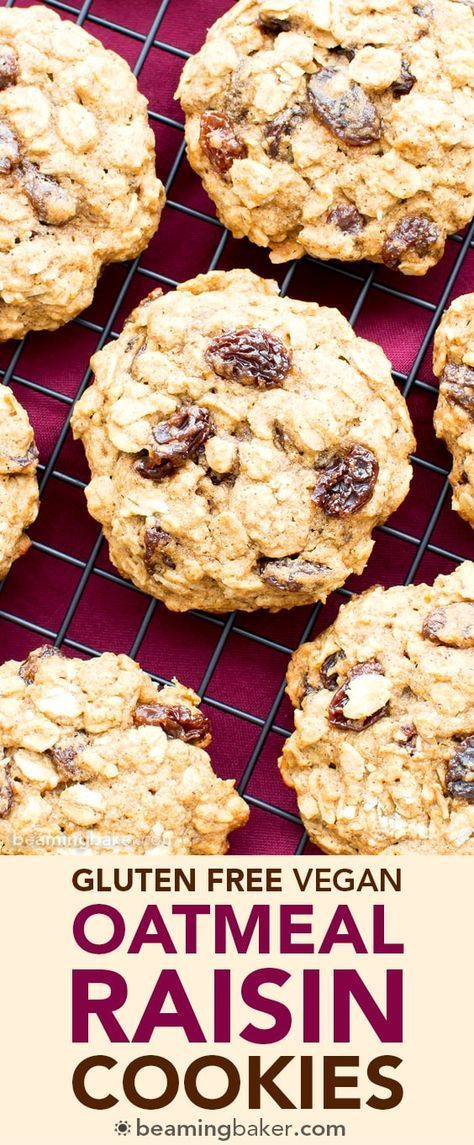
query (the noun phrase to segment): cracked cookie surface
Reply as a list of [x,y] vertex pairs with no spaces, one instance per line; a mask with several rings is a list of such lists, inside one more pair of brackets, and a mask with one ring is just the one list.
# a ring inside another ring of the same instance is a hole
[[284,781],[296,791],[300,813],[312,840],[329,853],[364,854],[419,852],[447,854],[474,854],[474,563],[464,562],[451,575],[438,577],[432,586],[421,584],[384,590],[378,586],[342,607],[334,624],[313,642],[302,646],[294,655],[288,673],[288,693],[295,708],[295,731],[285,745],[280,763]]
[[474,212],[474,16],[472,5],[454,0],[428,0],[417,5],[407,0],[391,0],[379,5],[330,0],[241,0],[213,26],[201,51],[186,64],[177,93],[187,117],[186,134],[189,159],[217,207],[220,218],[236,237],[248,236],[254,243],[271,248],[273,261],[285,261],[307,252],[316,257],[346,260],[370,259],[407,274],[423,274],[441,257],[447,235],[469,222]]
[[36,519],[39,506],[38,485],[36,475],[38,455],[33,432],[27,414],[8,387],[0,385],[0,579],[6,576],[14,560],[21,556],[28,550],[30,543],[25,531]]
[[147,244],[158,226],[165,190],[155,174],[154,137],[147,118],[147,105],[126,62],[76,25],[44,7],[0,9],[0,339],[22,336],[30,329],[52,329],[68,321],[90,304],[100,271],[106,263],[135,257]]
[[89,511],[103,526],[113,562],[122,574],[175,609],[280,609],[323,599],[354,571],[361,572],[373,548],[372,529],[394,511],[408,491],[411,471],[407,456],[414,443],[407,407],[391,378],[389,362],[380,347],[357,337],[339,311],[278,296],[277,285],[243,270],[202,275],[163,297],[155,292],[134,311],[119,338],[93,357],[94,382],[77,404],[73,417],[74,434],[83,440],[93,477],[86,491]]
[[474,293],[459,297],[451,305],[445,314],[436,333],[434,345],[434,371],[440,382],[439,397],[435,414],[435,426],[437,435],[444,440],[453,457],[453,466],[450,476],[453,493],[452,504],[454,509],[474,527]]
[[199,709],[199,696],[177,682],[161,688],[126,655],[105,654],[93,660],[68,659],[48,645],[31,653],[25,662],[10,661],[0,666],[0,854],[84,853],[188,854],[225,854],[229,832],[247,822],[248,809],[231,782],[215,776],[205,748],[211,739],[209,722]]

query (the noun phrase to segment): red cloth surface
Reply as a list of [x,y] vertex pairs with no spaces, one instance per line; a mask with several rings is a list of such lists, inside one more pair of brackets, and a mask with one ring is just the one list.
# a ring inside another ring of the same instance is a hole
[[[225,619],[173,614],[158,603],[139,649],[133,647],[151,602],[126,583],[99,574],[114,573],[103,541],[89,576],[87,567],[100,532],[88,514],[82,489],[53,474],[45,486],[39,518],[31,533],[34,544],[27,556],[15,564],[0,596],[1,659],[23,657],[33,648],[61,633],[67,653],[87,654],[86,649],[135,652],[143,668],[165,678],[175,675],[200,691],[210,661],[222,636]],[[288,699],[279,700],[290,650],[298,645],[312,612],[300,607],[285,614],[238,614],[205,686],[205,709],[214,724],[213,761],[219,774],[240,780],[256,759],[245,793],[255,802],[247,828],[232,835],[231,850],[234,854],[291,854],[303,838],[293,793],[282,784],[276,764],[285,733],[292,728],[292,714]],[[12,342],[0,346],[0,366],[32,419],[43,465],[47,465],[105,325],[108,338],[121,330],[125,316],[158,283],[146,271],[177,281],[209,270],[222,236],[212,205],[184,159],[168,189],[169,201],[158,233],[141,259],[141,269],[128,284],[129,266],[114,266],[104,273],[91,308],[82,317],[91,327],[76,321],[56,332],[30,335],[20,347]],[[404,536],[378,529],[374,552],[363,575],[351,578],[346,587],[357,592],[376,582],[390,586],[411,576],[418,582],[452,570],[457,559],[474,555],[473,532],[452,511],[448,492],[435,521],[431,520],[451,461],[434,435],[432,417],[436,396],[418,382],[433,384],[430,340],[408,397],[417,439],[417,457],[434,465],[434,470],[416,464],[410,495],[388,524]],[[182,114],[173,97],[185,54],[198,48],[212,22],[230,6],[223,0],[172,0],[160,6],[155,0],[92,0],[83,26],[135,66],[158,12],[165,12],[139,76],[140,87],[148,98],[151,112],[164,118],[151,120],[156,133],[158,173],[166,183],[183,144]],[[349,317],[371,269],[374,273],[355,325],[357,333],[381,343],[399,374],[408,375],[416,360],[462,245],[450,238],[443,262],[423,279],[409,278],[367,264],[344,267],[303,260],[297,267],[288,292],[293,296],[337,306]],[[222,269],[246,265],[265,276],[284,278],[288,267],[273,268],[265,251],[228,237],[217,264]],[[68,433],[53,468],[85,483],[88,474],[82,448]],[[474,250],[468,251],[447,300],[474,288]],[[336,592],[316,618],[315,632],[331,622],[345,594]],[[64,16],[75,20],[79,6],[52,4]],[[196,218],[175,208],[176,203],[203,213],[208,219]],[[124,297],[111,326],[118,293],[126,283]],[[286,818],[258,805],[262,802],[284,811]],[[276,649],[261,641],[276,641]]]

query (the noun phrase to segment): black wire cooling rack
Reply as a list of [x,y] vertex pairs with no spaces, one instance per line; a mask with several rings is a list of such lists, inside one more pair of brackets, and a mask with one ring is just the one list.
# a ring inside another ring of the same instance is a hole
[[[256,726],[256,739],[241,771],[238,788],[255,812],[277,817],[293,825],[294,854],[301,854],[309,844],[297,814],[250,792],[249,787],[270,736],[282,739],[290,733],[278,720],[286,683],[283,678],[277,686],[265,717],[212,696],[212,681],[232,636],[259,644],[263,649],[289,657],[297,645],[310,638],[315,626],[324,627],[334,615],[319,603],[305,617],[305,625],[292,646],[246,627],[246,618],[235,614],[224,617],[198,612],[190,614],[214,628],[217,639],[196,691],[216,714],[223,713]],[[438,288],[435,300],[414,293],[412,284],[419,280],[396,278],[396,284],[376,279],[377,267],[367,269],[305,258],[303,262],[318,275],[322,273],[350,280],[355,299],[348,319],[354,327],[369,297],[384,294],[386,307],[392,302],[407,303],[425,310],[426,323],[408,373],[394,371],[394,376],[407,400],[415,391],[424,391],[432,405],[431,416],[437,396],[436,386],[418,376],[438,323],[462,272],[465,280],[466,256],[473,246],[474,222],[465,235],[453,235],[448,241],[452,254],[449,273]],[[35,643],[46,641],[92,656],[101,654],[99,649],[74,639],[69,633],[92,575],[124,588],[125,581],[97,563],[103,542],[99,534],[86,561],[57,548],[33,539],[33,548],[80,571],[61,622],[53,628],[30,619],[18,609],[0,608],[0,619],[35,634]],[[464,553],[435,543],[434,534],[449,492],[448,468],[416,455],[412,457],[415,471],[421,471],[422,487],[437,478],[436,495],[418,537],[387,524],[376,531],[412,548],[405,584],[414,580],[426,553],[443,562],[456,563],[473,555],[473,546],[469,549],[469,535],[465,532]],[[180,67],[190,53],[159,37],[176,0],[162,0],[147,33],[97,14],[93,0],[87,0],[80,8],[53,0],[46,6],[78,22],[98,37],[109,32],[136,42],[138,54],[133,70],[138,78],[154,48],[173,56]],[[25,376],[17,370],[27,339],[14,344],[10,358],[0,370],[3,384],[13,383],[64,404],[66,416],[46,464],[40,467],[40,491],[43,498],[51,478],[83,491],[85,482],[61,469],[61,455],[68,435],[72,406],[91,380],[90,368],[86,368],[74,397]],[[176,144],[166,177],[167,211],[178,212],[184,223],[204,222],[215,229],[215,243],[211,259],[199,271],[212,271],[220,266],[229,240],[229,234],[213,216],[180,200],[177,187],[185,153],[182,123],[150,106],[150,120],[174,132]],[[147,285],[141,295],[158,285],[173,289],[179,282],[146,266],[142,257],[125,266],[124,276],[105,320],[101,324],[82,316],[74,322],[89,331],[94,340],[94,352],[118,334],[114,328],[132,284],[142,275]],[[128,653],[138,658],[157,608],[164,606],[146,597],[146,606]],[[287,294],[300,262],[285,266],[280,294]],[[352,595],[346,587],[334,595],[344,598]],[[154,674],[154,679],[165,684],[167,678]],[[232,850],[239,852],[238,832]],[[6,0],[5,7],[13,7],[16,0]],[[137,589],[127,584],[128,591],[139,594]],[[122,11],[124,4],[109,6]],[[3,594],[8,578],[0,587]],[[470,288],[464,283],[462,292]]]

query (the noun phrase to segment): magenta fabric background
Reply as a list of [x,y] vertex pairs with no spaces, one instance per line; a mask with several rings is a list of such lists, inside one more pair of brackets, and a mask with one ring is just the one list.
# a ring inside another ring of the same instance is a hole
[[[281,782],[276,763],[285,736],[291,728],[292,712],[281,692],[287,663],[311,618],[310,608],[273,615],[260,613],[227,618],[171,614],[160,604],[155,605],[115,575],[96,524],[87,515],[82,486],[88,475],[82,449],[68,434],[58,451],[57,443],[87,370],[89,357],[101,343],[119,332],[128,311],[158,283],[167,288],[215,265],[222,269],[245,265],[266,276],[284,279],[289,267],[272,268],[266,252],[225,235],[215,220],[214,209],[184,158],[178,163],[183,142],[182,113],[172,97],[186,54],[198,48],[213,20],[231,6],[223,0],[170,0],[160,5],[152,0],[94,0],[81,8],[57,3],[48,5],[70,19],[85,15],[84,27],[136,66],[154,23],[153,43],[139,72],[139,86],[148,98],[157,142],[157,170],[168,187],[168,201],[159,230],[132,277],[129,265],[118,265],[104,272],[92,307],[81,318],[55,333],[30,335],[24,342],[0,345],[0,370],[32,417],[43,466],[53,466],[44,489],[39,519],[31,533],[34,543],[28,555],[15,565],[0,594],[1,658],[22,657],[39,644],[60,637],[64,650],[74,655],[106,650],[133,652],[145,669],[164,679],[174,674],[205,695],[204,705],[214,728],[213,759],[219,775],[249,778],[245,791],[253,808],[248,827],[232,836],[232,853],[285,854],[306,846],[293,795]],[[348,590],[359,591],[376,582],[391,585],[408,579],[431,580],[439,572],[451,572],[457,559],[474,556],[473,533],[452,511],[445,481],[450,459],[434,434],[432,417],[436,396],[431,368],[432,332],[443,307],[454,296],[474,289],[474,251],[460,237],[449,239],[443,262],[423,279],[407,278],[379,267],[326,265],[306,260],[297,265],[289,286],[289,295],[337,306],[349,317],[358,301],[357,333],[380,343],[390,358],[401,387],[410,381],[409,404],[418,444],[411,494],[385,528],[377,531],[375,550],[365,572],[332,597],[315,619],[315,631],[328,625]]]

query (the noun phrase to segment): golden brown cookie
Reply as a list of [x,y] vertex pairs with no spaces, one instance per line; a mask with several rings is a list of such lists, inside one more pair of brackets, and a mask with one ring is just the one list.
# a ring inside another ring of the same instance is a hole
[[38,455],[33,432],[27,414],[8,387],[0,385],[0,580],[6,575],[13,561],[29,550],[30,542],[25,531],[36,518],[39,506],[38,485],[36,475]]
[[381,348],[356,336],[339,311],[279,296],[276,284],[241,270],[203,275],[164,296],[155,292],[133,312],[121,336],[92,358],[95,380],[76,406],[72,422],[75,435],[83,440],[92,474],[86,493],[90,513],[102,524],[113,562],[122,574],[175,610],[282,609],[323,599],[353,572],[361,572],[373,548],[372,529],[391,514],[407,494],[412,471],[407,457],[414,443],[407,407],[391,378],[390,365]]
[[225,854],[229,832],[247,821],[248,809],[230,781],[223,781],[214,774],[206,747],[211,739],[209,722],[199,709],[199,697],[177,682],[160,689],[128,656],[107,654],[91,660],[65,658],[55,649],[46,646],[35,651],[22,663],[11,660],[0,667],[0,854],[84,853],[183,854]]
[[90,304],[99,274],[105,264],[134,257],[146,246],[158,226],[165,190],[155,174],[154,137],[147,118],[147,105],[126,62],[68,19],[64,20],[45,6],[0,8],[0,339],[22,336],[31,329],[52,329],[70,320]]
[[329,852],[347,854],[411,853],[474,854],[474,564],[466,561],[449,576],[439,576],[432,587],[424,584],[384,589],[378,586],[342,607],[334,624],[314,641],[303,646],[293,656],[288,675],[288,693],[295,708],[295,731],[285,744],[280,764],[284,781],[296,790],[300,813],[313,842]]
[[474,527],[474,293],[457,298],[446,312],[436,333],[434,347],[434,372],[440,379],[439,397],[435,415],[435,426],[437,435],[444,440],[453,456],[453,468],[449,478],[453,488],[453,508]]
[[188,157],[218,209],[219,216],[236,237],[248,236],[254,243],[271,248],[273,261],[284,261],[308,253],[323,259],[357,260],[365,257],[407,274],[423,274],[442,257],[446,236],[469,222],[474,212],[474,17],[472,4],[450,0],[397,0],[375,5],[364,0],[354,5],[342,0],[241,0],[212,27],[201,51],[185,65],[178,92],[185,113]]

